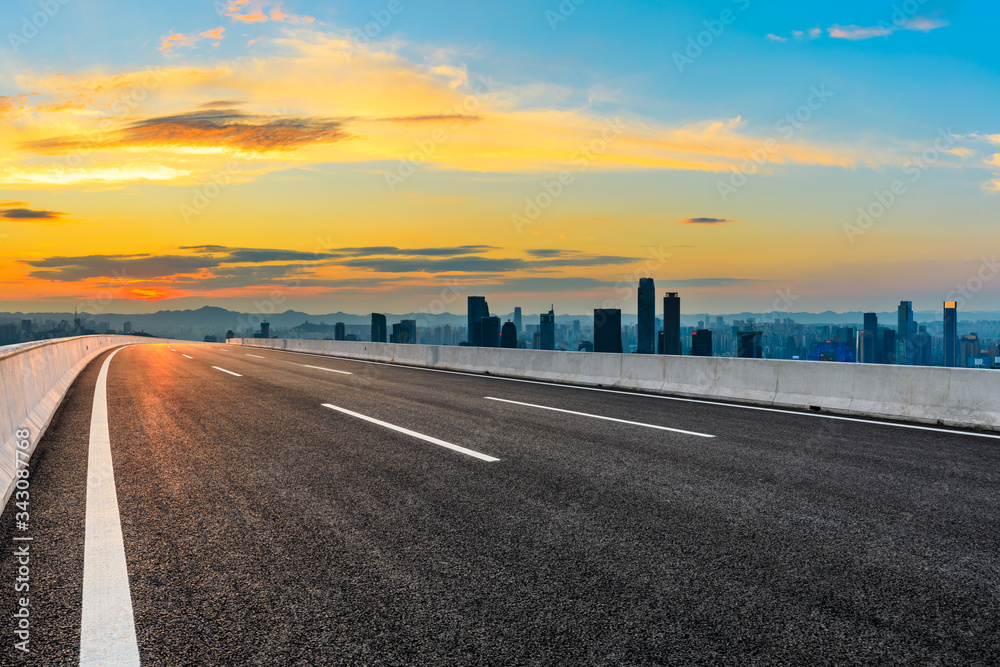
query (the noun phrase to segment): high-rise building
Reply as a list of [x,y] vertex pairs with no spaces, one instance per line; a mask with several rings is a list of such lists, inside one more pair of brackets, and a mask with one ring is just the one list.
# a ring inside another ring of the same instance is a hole
[[[509,320],[503,324],[500,339],[500,347],[502,348],[517,349],[518,346],[517,335],[518,330],[516,326],[515,322]],[[519,315],[520,308],[516,308],[516,314]]]
[[392,342],[399,344],[417,344],[416,320],[403,320],[392,325]]
[[981,346],[977,333],[970,333],[972,334],[963,335],[960,340],[960,367],[967,368],[975,366],[975,360],[981,352]]
[[270,326],[268,321],[263,321],[260,325],[260,338],[265,339],[270,338],[269,330],[269,326]]
[[867,330],[859,330],[856,335],[856,359],[858,363],[876,363],[875,359],[877,354],[876,345],[876,336]]
[[622,353],[621,318],[621,309],[594,309],[594,352]]
[[882,363],[887,364],[896,364],[896,331],[887,328],[882,330],[883,335],[882,340]]
[[496,316],[484,317],[481,321],[481,343],[483,347],[491,347],[495,348],[500,347],[500,341],[501,329],[500,318]]
[[742,331],[738,332],[738,357],[759,359],[763,357],[761,340],[763,332],[758,330],[751,330],[749,331]]
[[944,367],[957,367],[959,358],[958,351],[959,344],[957,330],[957,302],[953,301],[944,302],[943,329],[943,341],[944,363]]
[[668,292],[664,298],[664,344],[661,350],[662,354],[680,355],[682,352],[680,332],[680,299],[677,292]]
[[387,342],[387,328],[386,315],[379,313],[371,313],[371,342],[382,343]]
[[518,332],[520,332],[523,330],[522,325],[522,311],[521,307],[515,307],[514,311],[514,315],[513,324]]
[[[866,344],[864,338],[859,332],[859,339],[858,354],[857,358],[859,363],[881,363],[881,342],[878,335],[879,330],[877,313],[873,312],[866,312],[863,316],[863,335],[868,337]],[[862,355],[862,351],[866,345],[871,345],[867,354]]]
[[31,319],[21,319],[21,331],[24,333],[31,333],[33,328],[32,321]]
[[129,334],[133,333],[133,329],[132,322],[130,321],[125,321],[123,324],[123,333],[125,334]]
[[913,337],[916,332],[913,319],[912,302],[908,301],[901,301],[898,308],[898,323],[896,337],[897,352],[896,359],[898,364],[907,365],[913,365],[914,361],[914,352]]
[[553,306],[548,313],[542,313],[540,316],[540,337],[538,349],[547,350],[555,350],[555,315]]
[[919,330],[914,336],[914,353],[913,364],[919,366],[930,366],[932,359],[932,337],[928,333],[925,326],[919,326]]
[[485,297],[483,296],[468,296],[468,341],[470,345],[477,346],[482,346],[482,319],[490,316],[489,307]]
[[641,354],[656,354],[656,332],[655,328],[656,310],[655,286],[653,278],[640,278],[638,289],[638,347],[637,352]]
[[697,329],[692,334],[692,356],[704,356],[709,357],[713,356],[712,339],[712,331],[707,329]]
[[342,341],[346,340],[346,328],[344,322],[337,322],[334,326],[334,340],[338,341]]

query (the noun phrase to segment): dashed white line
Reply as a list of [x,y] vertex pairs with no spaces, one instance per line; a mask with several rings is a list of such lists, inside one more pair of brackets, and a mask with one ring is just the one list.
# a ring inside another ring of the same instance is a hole
[[182,356],[188,358],[188,359],[192,359],[194,358],[190,356],[182,353]]
[[242,377],[242,375],[225,369],[217,366],[212,366],[212,368],[237,377]]
[[352,375],[353,373],[345,371],[328,368],[309,365],[303,364],[299,364],[307,368],[315,369],[319,370],[323,370],[331,372],[349,375]]
[[267,358],[262,356],[246,353],[245,356],[246,356],[257,358],[264,359]]
[[367,416],[336,406],[329,404],[321,404],[325,407],[410,436],[445,448],[450,449],[487,462],[495,462],[500,460],[500,459],[472,450],[429,436]]
[[458,375],[473,378],[540,385],[557,388],[605,393],[670,401],[790,415],[802,417],[852,422],[889,427],[945,433],[955,435],[993,439],[1000,439],[1000,435],[996,434],[926,426],[828,414],[726,402],[719,400],[712,400],[630,391],[567,384],[549,381],[533,380],[442,369],[430,368],[346,357],[272,348],[265,348],[271,351],[295,355],[310,356],[364,364],[385,366],[403,370],[422,371]]
[[534,404],[486,396],[484,399],[540,409],[597,419],[655,429],[708,438],[714,438],[714,435],[668,427],[592,414]]
[[121,347],[106,358],[99,373],[94,397],[88,458],[83,586],[80,646],[80,665],[111,666],[138,666],[140,662],[135,631],[127,568],[115,485],[108,424],[107,379],[109,364]]

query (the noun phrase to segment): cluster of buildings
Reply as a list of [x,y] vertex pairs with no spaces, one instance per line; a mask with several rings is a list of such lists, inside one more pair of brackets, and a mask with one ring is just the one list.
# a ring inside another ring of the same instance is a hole
[[[880,324],[877,313],[864,313],[862,327],[799,324],[788,318],[756,324],[753,319],[724,322],[722,317],[700,319],[697,327],[682,327],[680,295],[676,292],[666,292],[662,298],[662,317],[657,315],[658,299],[653,278],[641,278],[638,283],[637,324],[623,327],[621,309],[595,308],[592,323],[577,320],[557,325],[554,307],[539,316],[538,324],[524,324],[520,307],[505,321],[491,312],[485,296],[468,296],[467,326],[418,327],[416,320],[406,319],[388,326],[385,314],[371,314],[370,336],[365,336],[361,326],[334,325],[334,340],[362,340],[408,344],[463,345],[482,347],[603,352],[786,359],[956,367],[1000,367],[1000,343],[987,344],[975,333],[959,335],[957,303],[945,302],[940,332],[936,323],[921,325],[914,323],[912,302],[901,301],[895,326]],[[1000,323],[981,323],[1000,338]]]
[[22,319],[18,321],[0,321],[0,345],[5,345],[81,335],[106,334],[134,334],[130,320],[125,322],[121,331],[113,329],[108,321],[95,321],[75,316],[71,322],[66,319],[61,320],[45,319]]

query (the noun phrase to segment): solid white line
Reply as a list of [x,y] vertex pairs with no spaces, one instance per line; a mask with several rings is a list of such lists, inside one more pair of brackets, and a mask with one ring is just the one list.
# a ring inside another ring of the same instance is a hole
[[576,390],[581,390],[673,401],[783,414],[804,417],[836,420],[934,432],[973,437],[1000,439],[1000,435],[883,421],[793,410],[741,404],[630,391],[626,391],[506,377],[398,364],[336,356],[269,348],[259,348],[278,352],[360,363],[385,366],[401,369],[433,372],[458,375],[466,377],[533,384]]
[[212,369],[213,368],[232,375],[237,377],[241,377],[243,376],[239,374],[216,366],[212,366]]
[[188,358],[188,359],[192,359],[194,358],[190,356],[182,353],[182,356]]
[[717,437],[713,435],[679,429],[650,424],[614,418],[598,415],[533,404],[486,396],[485,399],[552,411],[627,424],[690,435],[701,437],[712,438]]
[[353,373],[345,371],[333,369],[322,367],[313,366],[304,364],[299,364],[307,368],[322,370],[343,374],[352,375]]
[[258,358],[263,359],[267,358],[262,356],[246,353],[246,356]]
[[140,662],[135,631],[127,568],[114,477],[108,423],[107,378],[110,361],[122,348],[118,348],[105,359],[98,377],[94,397],[89,446],[86,506],[85,542],[80,650],[80,665],[112,666],[138,666]]
[[407,429],[330,404],[321,404],[325,407],[384,427],[422,440],[434,444],[489,462],[495,462],[501,460],[448,442]]

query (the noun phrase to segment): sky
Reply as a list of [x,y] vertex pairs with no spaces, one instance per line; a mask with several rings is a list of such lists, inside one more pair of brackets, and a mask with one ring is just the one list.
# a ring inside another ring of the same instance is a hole
[[466,295],[486,295],[493,309],[582,313],[601,306],[636,312],[636,279],[654,277],[658,292],[678,291],[684,313],[891,310],[905,298],[918,310],[937,310],[946,298],[969,310],[1000,310],[997,215],[1000,205],[1000,57],[995,46],[1000,4],[983,0],[807,3],[752,0],[621,2],[574,0],[526,2],[177,0],[167,3],[66,0],[8,0],[0,25],[0,310],[141,312],[212,305],[250,312],[465,312]]

